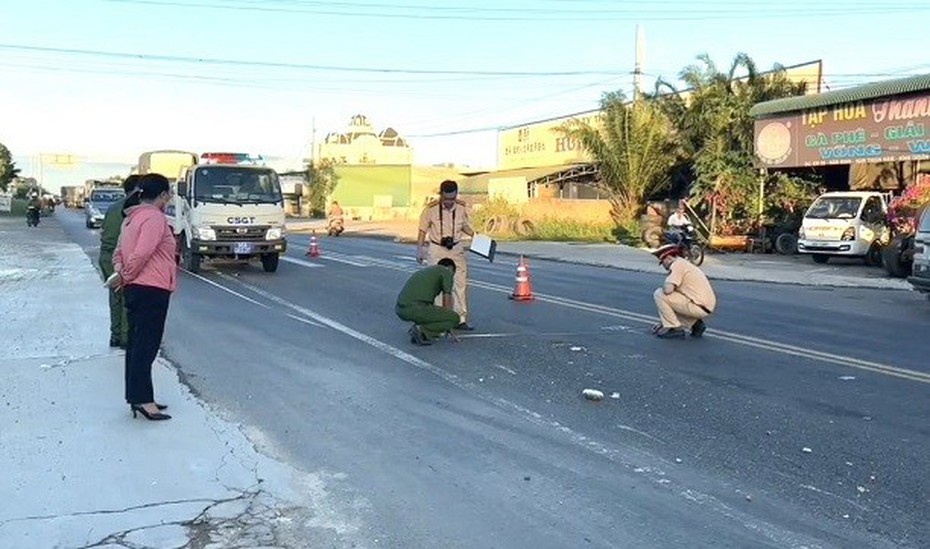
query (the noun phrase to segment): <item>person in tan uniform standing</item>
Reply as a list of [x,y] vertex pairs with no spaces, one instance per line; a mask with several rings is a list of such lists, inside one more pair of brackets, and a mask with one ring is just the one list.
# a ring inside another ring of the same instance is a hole
[[690,330],[691,337],[701,337],[707,328],[704,319],[714,313],[717,303],[716,295],[705,274],[697,267],[679,256],[679,247],[675,244],[667,244],[651,252],[659,259],[661,265],[669,272],[662,287],[655,290],[654,297],[661,323],[654,326],[653,331],[659,338],[685,338],[685,329]]
[[460,322],[455,329],[472,331],[473,327],[468,323],[466,246],[463,241],[465,236],[473,236],[474,232],[470,225],[468,212],[465,203],[458,199],[458,187],[456,181],[446,180],[440,184],[440,198],[427,204],[420,216],[417,247],[417,260],[421,265],[428,259],[430,265],[436,265],[441,259],[450,258],[455,264],[454,285],[453,290],[455,311],[459,314]]

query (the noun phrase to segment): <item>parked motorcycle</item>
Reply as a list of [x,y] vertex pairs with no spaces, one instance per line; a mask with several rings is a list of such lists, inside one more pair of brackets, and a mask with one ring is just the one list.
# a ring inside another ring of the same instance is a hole
[[33,206],[29,206],[26,212],[26,216],[27,226],[31,227],[35,227],[39,224],[40,218],[40,211],[38,207]]
[[703,262],[705,254],[705,247],[695,229],[692,225],[687,225],[665,232],[665,242],[675,244],[679,247],[679,255],[689,261],[696,266],[700,266]]
[[330,220],[327,229],[329,236],[339,236],[344,230],[344,223],[342,218],[334,218]]

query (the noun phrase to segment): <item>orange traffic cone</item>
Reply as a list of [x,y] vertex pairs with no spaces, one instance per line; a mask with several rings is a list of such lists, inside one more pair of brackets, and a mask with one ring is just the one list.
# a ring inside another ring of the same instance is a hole
[[521,256],[516,272],[515,281],[515,288],[510,298],[514,300],[523,301],[533,300],[534,298],[532,290],[531,277],[528,264],[524,260],[523,256]]
[[321,250],[316,237],[314,233],[310,238],[309,248],[306,255],[312,257],[317,257],[321,255]]

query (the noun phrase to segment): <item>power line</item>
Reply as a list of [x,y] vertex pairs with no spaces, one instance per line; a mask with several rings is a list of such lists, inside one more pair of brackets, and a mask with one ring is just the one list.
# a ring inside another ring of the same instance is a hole
[[47,47],[10,44],[0,44],[0,49],[33,52],[84,56],[91,56],[144,61],[154,61],[223,66],[258,67],[284,69],[393,74],[497,76],[526,76],[551,77],[623,74],[623,71],[610,71],[606,70],[594,71],[543,71],[539,72],[525,71],[480,71],[424,69],[400,69],[322,65],[208,58],[202,58],[156,54],[143,54],[80,49]]
[[458,14],[431,13],[426,10],[451,9],[447,6],[407,6],[406,10],[419,9],[421,13],[399,13],[388,11],[360,11],[373,9],[390,10],[397,6],[341,2],[335,3],[296,4],[297,7],[259,5],[252,3],[226,3],[222,4],[175,0],[108,0],[114,2],[155,6],[250,11],[270,13],[298,13],[359,18],[390,18],[424,20],[512,21],[549,21],[553,22],[580,21],[700,21],[746,19],[763,20],[821,16],[841,17],[906,13],[930,10],[930,6],[916,6],[912,4],[883,4],[867,3],[830,7],[798,3],[793,10],[784,4],[760,6],[756,3],[730,4],[729,8],[715,8],[704,6],[685,8],[656,9],[657,2],[642,3],[627,10],[601,10],[597,11],[567,10],[558,13],[529,9],[516,10],[523,15],[480,15],[490,8],[459,8],[472,11]]

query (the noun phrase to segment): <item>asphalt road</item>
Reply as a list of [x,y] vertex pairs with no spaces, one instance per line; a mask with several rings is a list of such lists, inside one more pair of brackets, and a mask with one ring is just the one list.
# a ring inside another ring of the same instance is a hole
[[[930,547],[930,482],[925,475],[930,468],[930,303],[911,292],[820,288],[750,283],[716,282],[720,306],[704,340],[662,341],[647,334],[655,313],[650,293],[661,282],[654,275],[542,261],[530,264],[536,301],[519,303],[506,298],[513,288],[515,259],[501,256],[493,265],[476,257],[471,261],[471,309],[477,330],[458,343],[443,341],[425,349],[409,345],[405,325],[392,314],[397,291],[415,267],[411,246],[360,238],[322,239],[323,257],[306,259],[307,237],[293,236],[288,258],[273,275],[256,266],[228,265],[205,269],[201,277],[184,274],[171,306],[164,349],[195,391],[219,412],[242,425],[260,450],[303,470],[326,473],[339,500],[326,502],[334,524],[354,523],[368,540],[382,547]],[[56,216],[71,237],[96,258],[97,231],[85,230],[80,212],[59,211]],[[587,387],[604,391],[608,398],[596,404],[581,397]]]

